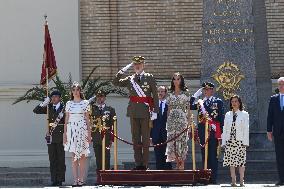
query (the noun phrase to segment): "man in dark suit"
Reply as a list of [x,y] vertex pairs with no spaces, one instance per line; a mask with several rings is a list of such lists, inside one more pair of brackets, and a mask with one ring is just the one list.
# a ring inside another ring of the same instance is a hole
[[[159,108],[159,112],[156,120],[153,121],[153,127],[151,130],[151,134],[152,142],[154,145],[162,143],[166,141],[167,139],[167,132],[166,128],[167,116],[168,106],[166,103],[166,99],[167,90],[165,86],[161,86],[158,88]],[[161,145],[163,146],[156,147],[154,148],[156,161],[156,169],[159,170],[168,170],[172,169],[172,167],[171,162],[166,162],[166,156],[165,154],[167,145]]]
[[[212,174],[210,180],[210,184],[216,184],[217,182],[218,161],[217,154],[218,140],[221,138],[222,128],[224,124],[224,111],[223,104],[222,100],[218,98],[213,96],[214,92],[214,84],[210,82],[204,82],[199,90],[191,97],[190,102],[190,106],[191,110],[198,110],[198,133],[200,140],[200,142],[203,146],[205,142],[205,114],[208,114],[210,120],[209,127],[210,130],[208,142],[208,169],[212,169]],[[205,96],[202,101],[198,101],[201,103],[195,103],[196,100],[203,92]],[[201,148],[202,156],[202,160],[204,164],[205,158],[205,148]]]
[[284,185],[284,77],[280,77],[278,80],[279,94],[277,94],[271,97],[268,110],[267,123],[267,136],[270,141],[272,141],[274,137],[276,157],[279,179],[278,183],[276,183],[277,186],[281,186]]
[[[46,136],[50,136],[52,142],[47,144],[50,164],[50,170],[51,176],[52,186],[62,186],[62,182],[65,182],[65,153],[63,144],[64,122],[64,106],[61,102],[61,95],[59,91],[53,91],[50,96],[50,98],[48,96],[42,103],[35,107],[36,108],[32,111],[37,114],[47,114],[47,105],[48,107],[48,115],[49,129]],[[51,103],[50,101],[51,97]]]

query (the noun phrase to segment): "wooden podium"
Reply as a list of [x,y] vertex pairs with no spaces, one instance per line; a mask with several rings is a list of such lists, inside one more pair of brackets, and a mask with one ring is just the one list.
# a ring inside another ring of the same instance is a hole
[[[192,122],[192,127],[191,125],[192,135],[192,150],[193,166],[193,170],[117,170],[117,139],[118,138],[114,137],[114,170],[105,170],[105,137],[103,137],[102,145],[102,170],[97,171],[97,183],[95,184],[102,185],[194,185],[198,183],[203,184],[208,184],[211,176],[211,170],[207,168],[207,162],[204,166],[205,170],[196,170],[195,153],[195,141],[194,137],[195,129],[195,125],[193,121],[193,115],[191,116]],[[116,116],[114,116],[114,135],[117,136],[117,123]],[[103,117],[103,123],[102,128],[105,128],[105,120]],[[208,152],[208,145],[205,140],[205,147],[207,147]],[[208,121],[206,121],[207,125],[208,127]]]
[[211,174],[211,170],[153,170],[101,170],[97,172],[97,184],[100,185],[188,185],[194,185],[198,183],[203,184],[208,184]]

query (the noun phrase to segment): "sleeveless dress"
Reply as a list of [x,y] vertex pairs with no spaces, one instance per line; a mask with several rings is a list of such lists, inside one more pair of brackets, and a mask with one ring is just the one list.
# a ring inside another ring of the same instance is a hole
[[[180,134],[188,125],[188,107],[190,103],[190,95],[188,91],[183,91],[177,96],[176,97],[174,93],[169,93],[169,94],[167,98],[167,104],[169,105],[170,111],[167,119],[167,123],[166,127],[167,131],[167,140],[169,140],[176,137],[176,135]],[[184,160],[186,159],[188,148],[188,144],[187,144],[189,139],[188,134],[188,132],[185,132],[179,137],[174,141],[168,143],[167,146],[166,152],[167,158],[167,162],[175,161],[177,157],[181,158]]]
[[64,150],[69,152],[73,152],[75,154],[74,161],[79,160],[83,154],[87,157],[90,152],[89,149],[89,144],[87,140],[88,135],[87,124],[85,118],[84,113],[90,111],[90,108],[88,100],[82,100],[81,102],[67,101],[65,110],[69,113],[69,119],[67,125],[67,144],[65,144]]
[[235,123],[236,119],[236,115],[234,115],[230,134],[230,138],[227,142],[225,146],[225,152],[223,160],[223,166],[232,166],[236,167],[241,166],[245,166],[246,162],[246,148],[241,141],[236,140],[236,127]]

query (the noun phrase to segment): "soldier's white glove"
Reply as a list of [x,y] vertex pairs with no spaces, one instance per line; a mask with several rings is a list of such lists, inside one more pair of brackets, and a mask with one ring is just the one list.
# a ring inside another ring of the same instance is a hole
[[200,106],[201,111],[204,116],[206,114],[206,110],[205,110],[204,106],[203,102],[204,103],[202,99],[200,99],[199,98],[198,103]]
[[202,95],[202,92],[203,88],[201,88],[196,92],[195,93],[193,96],[195,98],[197,98]]
[[150,118],[152,121],[156,119],[157,119],[157,113],[153,112],[151,114],[151,118]]
[[134,63],[131,63],[129,64],[120,70],[118,73],[122,74],[126,72],[133,64]]
[[212,124],[211,127],[215,132],[216,130],[216,125],[214,124]]
[[50,101],[50,98],[48,97],[44,98],[46,99],[38,106],[44,107],[48,105]]
[[91,97],[88,101],[89,104],[93,102],[96,98],[96,96],[92,96],[94,97]]

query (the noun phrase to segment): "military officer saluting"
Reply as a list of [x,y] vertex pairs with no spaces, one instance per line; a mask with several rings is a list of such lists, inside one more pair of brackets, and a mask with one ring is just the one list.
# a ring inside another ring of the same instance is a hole
[[[99,90],[96,95],[96,103],[92,104],[91,107],[91,117],[93,120],[92,136],[93,140],[93,144],[96,160],[97,171],[102,169],[102,143],[103,135],[105,138],[106,145],[105,154],[105,168],[106,170],[110,169],[110,147],[112,143],[111,131],[113,131],[114,121],[113,117],[117,115],[116,114],[115,109],[110,106],[105,105],[106,98],[106,94],[103,90]],[[102,130],[104,126],[105,127],[104,130]]]
[[[203,146],[205,142],[205,131],[206,113],[208,116],[208,122],[210,131],[209,135],[208,146],[208,169],[212,169],[212,174],[210,180],[210,184],[216,184],[217,180],[218,161],[217,154],[218,142],[221,138],[222,129],[224,124],[224,111],[223,104],[222,100],[218,98],[213,96],[214,92],[214,84],[210,82],[204,82],[199,90],[191,97],[190,102],[190,108],[193,110],[198,110],[198,133],[200,140],[200,142]],[[204,147],[201,149],[202,153],[202,159],[204,164],[205,158],[205,151]],[[204,99],[195,100],[204,93]]]
[[[127,116],[130,117],[132,137],[134,152],[134,156],[136,167],[133,169],[138,170],[146,170],[148,165],[149,148],[150,140],[150,124],[153,122],[150,120],[156,120],[159,107],[159,101],[158,99],[156,82],[152,74],[145,73],[144,69],[145,63],[145,58],[141,56],[136,56],[132,58],[132,63],[128,65],[119,71],[113,81],[113,84],[122,87],[127,87],[129,91],[130,98],[127,110]],[[123,78],[124,73],[128,70],[132,65],[136,74]]]
[[[44,102],[43,102],[34,108],[33,112],[37,114],[47,114],[47,105],[48,107],[48,113],[49,130],[46,137],[47,141],[48,150],[50,165],[50,170],[51,176],[52,186],[62,186],[62,182],[65,182],[65,153],[63,144],[64,122],[64,106],[61,102],[61,95],[59,91],[54,91],[50,94],[50,98],[48,97],[45,98]],[[51,102],[49,101],[51,97]]]

